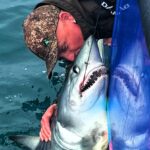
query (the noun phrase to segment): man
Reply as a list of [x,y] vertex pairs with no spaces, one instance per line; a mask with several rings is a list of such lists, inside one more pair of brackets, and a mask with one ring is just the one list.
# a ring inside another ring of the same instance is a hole
[[[94,34],[97,39],[101,38],[105,39],[105,44],[111,45],[111,39],[113,27],[114,15],[114,8],[115,4],[114,0],[107,0],[107,2],[98,0],[54,0],[47,0],[40,3],[36,6],[34,11],[28,16],[24,23],[24,28],[25,40],[27,45],[29,49],[39,57],[43,59],[46,63],[48,78],[50,78],[52,70],[58,58],[59,59],[64,58],[70,61],[74,61],[78,53],[84,42],[89,35]],[[49,124],[49,120],[56,108],[56,103],[48,108],[41,121],[41,126],[40,137],[43,142],[43,140],[47,141],[51,139],[51,134]]]

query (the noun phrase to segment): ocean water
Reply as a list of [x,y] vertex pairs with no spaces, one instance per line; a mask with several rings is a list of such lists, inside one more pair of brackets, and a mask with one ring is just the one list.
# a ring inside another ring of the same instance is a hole
[[20,134],[34,135],[38,135],[40,127],[40,120],[43,113],[50,104],[57,96],[57,94],[62,84],[63,79],[58,80],[57,71],[63,76],[63,71],[57,66],[55,70],[55,76],[50,80],[47,79],[46,69],[44,61],[38,58],[33,54],[29,51],[24,42],[23,36],[22,25],[23,21],[26,17],[32,10],[39,0],[5,0],[1,0],[0,11],[0,150],[20,150],[23,148],[18,148],[18,146],[8,138],[9,135]]

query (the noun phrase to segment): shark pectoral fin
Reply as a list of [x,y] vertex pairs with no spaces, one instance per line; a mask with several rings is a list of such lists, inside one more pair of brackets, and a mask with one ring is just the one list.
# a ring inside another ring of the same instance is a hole
[[[32,150],[37,150],[37,149],[39,146],[41,142],[40,141],[39,137],[32,136],[20,135],[15,135],[13,136],[9,136],[10,139],[18,143],[19,144],[20,144]],[[40,150],[39,148],[38,150]]]

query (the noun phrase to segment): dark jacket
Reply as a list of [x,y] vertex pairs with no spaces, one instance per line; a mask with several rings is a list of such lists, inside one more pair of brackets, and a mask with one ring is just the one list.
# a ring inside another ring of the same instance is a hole
[[[112,36],[113,24],[114,20],[114,16],[112,12],[112,9],[114,9],[114,2],[107,4],[109,3],[105,1],[113,1],[111,0],[69,0],[44,0],[44,1],[38,4],[35,8],[39,7],[43,5],[52,4],[63,10],[64,10],[70,13],[75,19],[76,21],[80,26],[85,40],[89,35],[94,34],[95,34],[95,37],[99,39],[102,38],[107,38]],[[106,6],[108,5],[112,7],[110,7]]]

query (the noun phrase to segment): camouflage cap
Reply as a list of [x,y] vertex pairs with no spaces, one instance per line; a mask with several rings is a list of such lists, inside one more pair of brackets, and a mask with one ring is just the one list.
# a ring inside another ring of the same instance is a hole
[[56,31],[57,27],[58,20],[58,16],[61,10],[53,5],[45,5],[37,8],[30,14],[29,14],[25,20],[23,25],[24,31],[24,38],[27,45],[30,50],[39,57],[45,60],[47,69],[48,77],[50,77],[51,72],[56,63],[57,59],[58,52],[57,47]]

